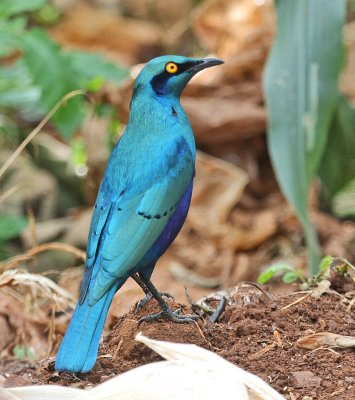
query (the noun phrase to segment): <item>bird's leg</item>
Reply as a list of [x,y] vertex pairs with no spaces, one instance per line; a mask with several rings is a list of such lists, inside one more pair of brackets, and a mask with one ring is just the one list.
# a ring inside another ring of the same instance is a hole
[[143,317],[138,321],[138,326],[143,322],[150,322],[154,320],[162,318],[168,319],[175,322],[182,322],[189,323],[195,321],[201,317],[197,315],[180,315],[181,311],[181,307],[175,311],[172,311],[168,305],[164,300],[161,294],[155,287],[150,280],[141,275],[143,274],[139,274],[139,277],[149,291],[151,296],[155,298],[162,309],[162,311],[158,313],[148,315]]
[[[146,285],[141,278],[138,273],[135,273],[131,275],[131,276],[140,287],[141,287],[145,294],[145,297],[138,302],[136,308],[137,312],[138,311],[143,308],[148,301],[153,297],[152,293],[149,290]],[[174,296],[171,294],[167,292],[159,292],[160,296],[163,296],[173,300],[175,300]]]
[[148,293],[150,293],[149,290],[139,276],[138,273],[135,273],[131,275],[131,276],[135,281],[141,288],[147,296]]

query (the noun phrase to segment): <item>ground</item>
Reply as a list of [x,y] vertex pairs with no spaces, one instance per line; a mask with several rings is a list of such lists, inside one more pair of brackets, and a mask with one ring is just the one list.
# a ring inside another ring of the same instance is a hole
[[[9,362],[2,366],[2,372],[5,379],[4,386],[12,386],[48,383],[84,387],[95,385],[132,368],[161,359],[154,352],[133,339],[138,330],[150,338],[185,343],[193,343],[215,352],[231,362],[258,375],[290,400],[323,399],[353,400],[355,396],[355,358],[354,347],[346,348],[327,345],[323,343],[314,344],[308,336],[317,333],[324,333],[318,340],[332,340],[330,333],[351,336],[355,330],[355,319],[354,304],[355,282],[349,278],[341,278],[337,275],[331,279],[331,287],[322,294],[318,289],[292,292],[285,295],[276,295],[249,284],[240,284],[227,293],[227,305],[216,323],[211,323],[206,315],[198,323],[180,324],[162,320],[138,325],[137,321],[141,316],[160,310],[154,299],[138,312],[135,306],[126,314],[118,318],[111,329],[104,337],[100,350],[97,364],[92,372],[84,374],[57,373],[54,369],[54,357],[37,362]],[[210,298],[209,305],[218,306],[219,300]],[[182,305],[169,300],[170,305],[174,310]],[[183,313],[191,313],[193,309],[184,305]]]

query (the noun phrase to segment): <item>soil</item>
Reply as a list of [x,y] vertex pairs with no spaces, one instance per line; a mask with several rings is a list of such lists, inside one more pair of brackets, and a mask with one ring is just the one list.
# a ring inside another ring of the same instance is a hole
[[[185,343],[193,343],[215,352],[231,362],[260,376],[288,399],[295,400],[325,399],[350,400],[355,399],[355,348],[323,347],[311,350],[303,348],[296,342],[301,338],[316,332],[329,332],[341,335],[353,335],[355,331],[355,317],[354,304],[355,282],[350,279],[333,279],[331,288],[323,294],[319,294],[317,290],[290,293],[286,295],[274,295],[247,284],[241,284],[232,289],[227,296],[227,304],[217,323],[211,323],[206,315],[198,323],[182,324],[161,320],[141,324],[138,329],[138,321],[142,316],[160,311],[155,299],[150,301],[138,312],[134,307],[125,315],[117,319],[113,327],[103,340],[100,350],[97,364],[92,372],[84,374],[57,373],[54,369],[54,357],[50,358],[38,363],[24,363],[21,368],[18,363],[8,364],[4,368],[7,372],[5,386],[16,386],[30,383],[35,384],[51,383],[81,387],[93,386],[127,370],[161,358],[141,343],[135,342],[134,337],[138,330],[150,338]],[[191,308],[168,300],[173,310],[181,306],[184,313],[192,313]],[[217,306],[219,302],[212,297],[208,301],[211,306]]]

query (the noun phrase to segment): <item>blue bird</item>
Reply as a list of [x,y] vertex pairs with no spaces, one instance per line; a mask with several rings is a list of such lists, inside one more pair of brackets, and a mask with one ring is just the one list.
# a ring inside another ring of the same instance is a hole
[[224,63],[216,58],[200,59],[171,55],[155,58],[146,64],[135,80],[130,108],[129,122],[123,135],[113,150],[100,186],[92,218],[88,241],[86,265],[82,282],[79,300],[56,357],[55,368],[60,371],[87,372],[91,370],[96,361],[100,339],[107,313],[114,295],[129,277],[134,278],[148,296],[155,297],[162,309],[160,313],[143,317],[140,322],[162,317],[179,322],[192,322],[196,316],[185,316],[171,310],[150,280],[156,262],[172,243],[185,221],[190,204],[195,167],[196,148],[193,133],[187,116],[180,103],[180,95],[191,78],[200,70]]

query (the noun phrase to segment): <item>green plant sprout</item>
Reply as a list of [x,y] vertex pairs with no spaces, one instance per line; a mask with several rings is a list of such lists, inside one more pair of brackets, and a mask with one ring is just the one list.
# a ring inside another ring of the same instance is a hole
[[342,276],[351,276],[351,270],[354,275],[355,273],[355,268],[347,259],[340,257],[333,257],[328,255],[323,257],[318,266],[319,271],[318,275],[307,278],[304,271],[287,263],[279,263],[273,264],[260,274],[257,280],[259,284],[265,284],[271,280],[281,276],[284,283],[291,283],[300,282],[302,289],[304,289],[318,285],[320,281],[327,279],[329,277],[331,270],[335,270],[336,273]]

